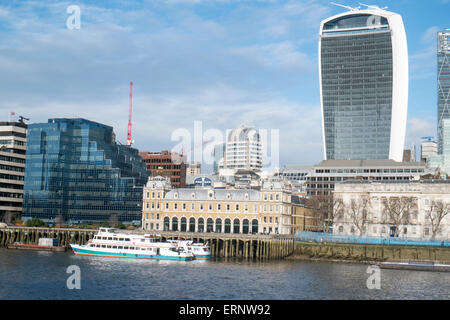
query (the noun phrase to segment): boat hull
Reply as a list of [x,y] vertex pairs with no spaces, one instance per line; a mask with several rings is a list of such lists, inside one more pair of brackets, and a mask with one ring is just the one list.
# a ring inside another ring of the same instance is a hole
[[88,249],[72,246],[72,249],[75,255],[92,256],[112,257],[123,258],[129,258],[152,259],[157,259],[174,260],[189,261],[193,259],[193,257],[187,256],[177,256],[159,255],[137,254],[126,253],[114,252],[100,251]]
[[196,254],[194,255],[196,260],[207,260],[211,258],[211,255],[198,255]]

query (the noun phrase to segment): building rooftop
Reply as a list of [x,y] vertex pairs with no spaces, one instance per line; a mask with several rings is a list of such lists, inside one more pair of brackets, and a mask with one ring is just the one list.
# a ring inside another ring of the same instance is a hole
[[318,164],[313,167],[328,167],[332,168],[337,167],[397,167],[425,167],[424,163],[418,162],[398,162],[393,160],[385,159],[375,159],[371,160],[324,160]]

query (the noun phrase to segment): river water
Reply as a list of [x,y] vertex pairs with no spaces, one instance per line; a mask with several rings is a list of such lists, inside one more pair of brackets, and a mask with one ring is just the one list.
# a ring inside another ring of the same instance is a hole
[[[359,299],[450,299],[450,273],[418,271],[380,270],[380,289],[368,289],[367,282],[372,273],[367,273],[369,265],[325,262],[285,261],[256,262],[234,260],[190,261],[186,262],[178,261],[152,260],[75,256],[72,252],[60,253],[11,250],[0,248],[0,300],[11,299],[62,299],[66,300],[77,299],[126,299],[201,300],[205,299],[218,300],[232,300],[237,299],[248,300]],[[80,289],[68,289],[67,280],[74,274],[66,272],[71,265],[79,266]]]

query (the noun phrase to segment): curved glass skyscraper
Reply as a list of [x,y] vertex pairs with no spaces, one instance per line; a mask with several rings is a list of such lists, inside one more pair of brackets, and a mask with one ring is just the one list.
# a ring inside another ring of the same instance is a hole
[[325,159],[390,159],[402,162],[405,137],[408,97],[408,60],[406,36],[401,16],[376,7],[371,6],[364,10],[356,9],[325,19],[321,24],[319,46],[319,70]]

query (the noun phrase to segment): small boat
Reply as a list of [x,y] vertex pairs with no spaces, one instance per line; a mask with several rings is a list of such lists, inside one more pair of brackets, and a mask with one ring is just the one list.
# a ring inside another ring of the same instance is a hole
[[156,235],[137,235],[122,233],[116,233],[115,228],[100,228],[99,232],[87,244],[83,245],[71,244],[71,247],[75,255],[99,256],[110,257],[133,258],[160,259],[180,260],[187,261],[193,260],[194,256],[191,252],[186,251],[184,248],[171,243],[164,242],[160,242],[160,237]]
[[195,259],[202,260],[210,259],[211,257],[211,252],[210,248],[208,244],[198,243],[194,243],[193,241],[189,240],[168,240],[169,243],[173,243],[180,247],[184,248],[186,251],[190,252],[194,255]]
[[16,242],[12,244],[8,244],[7,247],[8,249],[29,250],[42,251],[65,252],[67,247],[63,246],[59,246],[58,243],[58,239],[54,238],[40,238],[38,242],[38,244],[27,244],[20,242]]
[[450,265],[436,262],[432,261],[410,261],[408,262],[382,262],[378,264],[379,267],[385,269],[411,270],[428,271],[442,271],[446,272],[450,271]]
[[9,249],[28,250],[43,251],[64,252],[66,251],[66,247],[62,246],[50,246],[42,245],[30,244],[26,244],[18,242],[16,242],[12,244],[8,244],[7,247]]

